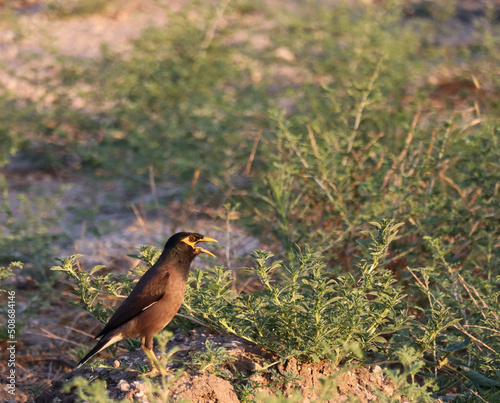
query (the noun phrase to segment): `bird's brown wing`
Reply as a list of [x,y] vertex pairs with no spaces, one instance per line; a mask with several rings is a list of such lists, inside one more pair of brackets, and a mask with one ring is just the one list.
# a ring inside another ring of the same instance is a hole
[[120,307],[116,310],[100,333],[95,337],[96,339],[104,335],[128,322],[161,299],[165,295],[170,276],[169,271],[160,272],[153,266],[143,276],[136,285],[130,294]]

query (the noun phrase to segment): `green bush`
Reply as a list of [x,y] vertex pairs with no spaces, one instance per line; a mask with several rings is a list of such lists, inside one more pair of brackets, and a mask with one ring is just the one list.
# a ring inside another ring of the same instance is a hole
[[[401,288],[395,286],[395,280],[391,272],[384,269],[381,262],[386,252],[390,238],[396,235],[395,228],[386,223],[378,225],[378,233],[369,245],[369,257],[361,265],[358,273],[351,273],[332,279],[321,259],[312,250],[297,251],[295,259],[287,264],[272,259],[273,253],[260,251],[254,252],[255,267],[247,268],[260,281],[261,289],[252,293],[236,295],[232,293],[230,273],[222,267],[216,267],[210,271],[196,270],[194,286],[188,289],[183,307],[191,315],[223,331],[230,332],[260,345],[286,359],[293,357],[306,361],[311,360],[317,361],[327,358],[337,363],[347,358],[345,348],[349,345],[364,352],[377,350],[387,342],[381,335],[396,332],[408,326],[409,317],[401,316],[398,305],[403,297]],[[275,280],[279,272],[283,280],[279,282]]]

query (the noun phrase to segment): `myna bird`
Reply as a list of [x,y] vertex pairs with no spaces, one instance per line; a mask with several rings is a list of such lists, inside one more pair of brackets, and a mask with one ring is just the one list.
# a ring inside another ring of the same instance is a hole
[[125,338],[141,338],[141,344],[151,366],[152,373],[156,369],[162,371],[160,367],[154,366],[153,337],[161,331],[175,316],[183,301],[191,262],[196,256],[202,252],[214,257],[212,253],[196,245],[201,242],[218,242],[198,233],[181,232],[174,235],[168,240],[162,253],[155,264],[144,274],[135,286],[130,294],[114,313],[105,326],[95,338],[101,338],[94,348],[81,360],[75,370],[105,348]]

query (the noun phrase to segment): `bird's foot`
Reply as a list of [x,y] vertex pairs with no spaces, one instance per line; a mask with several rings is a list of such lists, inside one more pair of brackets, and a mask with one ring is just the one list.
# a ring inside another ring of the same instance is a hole
[[166,377],[169,375],[168,371],[167,371],[162,367],[158,368],[158,367],[153,365],[152,367],[151,365],[151,370],[141,374],[141,376],[148,377],[155,377],[159,376]]
[[143,374],[143,376],[151,377],[155,377],[159,375],[163,376],[164,377],[168,376],[168,372],[166,370],[161,364],[158,359],[154,354],[152,350],[146,349],[144,349],[145,353],[146,353],[146,357],[148,360],[151,370]]

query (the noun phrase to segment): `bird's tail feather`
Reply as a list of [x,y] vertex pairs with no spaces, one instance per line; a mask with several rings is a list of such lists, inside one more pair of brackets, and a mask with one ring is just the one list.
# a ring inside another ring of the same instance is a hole
[[89,352],[79,363],[75,368],[76,369],[80,368],[84,364],[88,361],[95,355],[109,346],[123,339],[123,337],[120,332],[120,334],[108,334],[103,337]]

